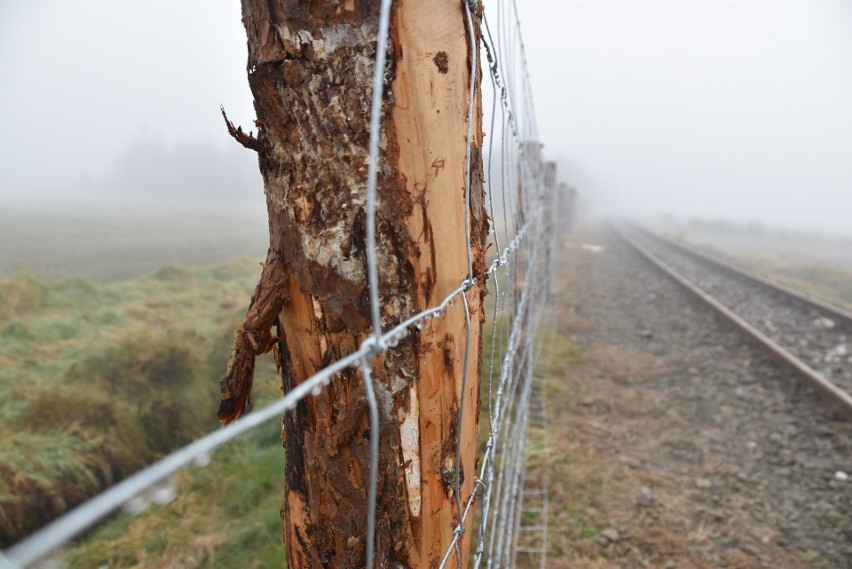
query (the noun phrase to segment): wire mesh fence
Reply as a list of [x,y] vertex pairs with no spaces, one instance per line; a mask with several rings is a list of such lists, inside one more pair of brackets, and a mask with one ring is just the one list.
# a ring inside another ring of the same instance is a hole
[[[493,12],[485,12],[477,2],[462,0],[465,22],[471,42],[467,140],[472,141],[474,99],[480,66],[474,21],[479,20],[488,81],[482,81],[490,107],[485,123],[489,126],[485,168],[494,257],[484,276],[493,292],[485,325],[488,330],[481,390],[481,449],[472,493],[464,497],[460,484],[461,440],[458,434],[476,427],[464,424],[464,412],[459,413],[455,458],[454,495],[456,514],[451,537],[439,565],[462,567],[462,547],[471,547],[473,567],[514,567],[519,555],[544,567],[547,551],[548,484],[545,471],[526,472],[528,452],[547,453],[547,417],[543,381],[538,364],[547,350],[536,339],[548,301],[553,269],[556,229],[556,184],[542,160],[517,8],[513,0],[497,0]],[[343,369],[358,368],[362,375],[369,409],[370,441],[366,550],[366,567],[373,567],[376,524],[376,490],[380,437],[378,403],[373,386],[372,366],[375,356],[394,350],[404,338],[460,303],[465,315],[465,361],[471,356],[471,315],[468,296],[475,279],[471,258],[470,215],[471,145],[467,145],[465,186],[468,275],[444,300],[385,331],[381,325],[376,254],[376,172],[382,81],[392,0],[382,0],[373,98],[366,212],[366,251],[373,332],[357,350],[299,384],[273,404],[245,415],[238,422],[196,440],[112,487],[2,553],[0,567],[21,569],[43,559],[117,510],[133,510],[133,504],[184,467],[209,463],[216,448],[293,410],[300,400],[319,394]],[[464,528],[472,516],[476,520],[473,535],[465,535]],[[465,363],[461,393],[469,381],[481,379],[468,377]]]

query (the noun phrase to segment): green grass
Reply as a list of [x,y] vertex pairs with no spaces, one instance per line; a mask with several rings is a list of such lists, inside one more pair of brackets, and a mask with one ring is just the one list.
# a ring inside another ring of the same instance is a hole
[[[0,406],[3,431],[0,440],[0,545],[4,546],[153,460],[217,427],[218,381],[225,369],[235,327],[242,318],[261,267],[254,261],[243,259],[212,267],[196,268],[168,265],[147,277],[116,283],[99,285],[77,278],[47,284],[23,273],[0,283],[0,388],[4,394]],[[272,361],[260,361],[255,400],[278,396]]]
[[260,568],[285,566],[280,514],[283,483],[283,451],[278,440],[278,429],[274,423],[255,431],[216,453],[210,465],[202,469],[192,468],[179,473],[175,481],[176,498],[165,506],[152,505],[141,515],[120,514],[110,522],[103,525],[79,544],[63,553],[62,557],[69,567],[88,569],[110,567],[159,568],[163,567],[224,568]]

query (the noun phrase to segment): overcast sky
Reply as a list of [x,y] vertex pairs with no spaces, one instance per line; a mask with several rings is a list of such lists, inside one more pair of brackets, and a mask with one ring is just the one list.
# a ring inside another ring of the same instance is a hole
[[[210,150],[237,155],[256,170],[256,158],[228,137],[218,108],[222,103],[233,119],[247,126],[255,118],[245,72],[246,42],[238,0],[35,0],[1,1],[0,6],[0,119],[5,131],[0,140],[3,167],[0,176],[0,204],[10,198],[21,203],[33,196],[62,196],[63,201],[76,200],[92,179],[110,177],[111,169],[127,162],[129,149],[162,145],[171,150],[210,145]],[[258,187],[259,204],[263,205],[262,188]],[[248,182],[260,185],[259,176]]]
[[[526,43],[541,138],[547,153],[563,161],[562,175],[600,209],[631,214],[674,213],[852,233],[852,4],[847,0],[644,0],[517,0]],[[73,200],[89,180],[105,179],[138,140],[159,141],[167,148],[207,145],[219,152],[231,151],[234,144],[226,135],[217,108],[223,103],[234,121],[249,126],[254,115],[245,74],[245,38],[237,0],[74,0],[0,1],[0,161],[0,206],[32,198]]]
[[573,167],[577,184],[597,205],[623,213],[644,214],[660,212],[771,223],[852,233],[852,3],[847,0],[645,0],[641,2],[629,0],[519,0],[541,136],[549,151],[566,156]]

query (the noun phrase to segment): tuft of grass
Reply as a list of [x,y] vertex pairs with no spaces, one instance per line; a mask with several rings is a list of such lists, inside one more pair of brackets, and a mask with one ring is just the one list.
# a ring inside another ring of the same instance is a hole
[[11,342],[26,340],[32,340],[36,338],[36,336],[30,328],[25,323],[16,321],[8,324],[3,328],[0,334],[4,341]]
[[[70,366],[58,384],[24,393],[25,403],[17,418],[18,430],[13,448],[0,449],[0,468],[6,466],[14,475],[0,493],[3,510],[16,510],[0,519],[0,528],[6,536],[28,531],[34,523],[44,523],[105,487],[128,475],[178,446],[185,444],[214,426],[215,389],[203,385],[209,376],[190,338],[140,332],[98,348]],[[27,449],[26,453],[15,453],[17,448]]]
[[542,359],[539,366],[536,371],[546,375],[559,375],[563,373],[566,367],[578,364],[582,361],[582,353],[576,344],[569,340],[565,335],[554,330],[544,330],[539,332],[538,342],[542,343]]
[[151,278],[159,281],[170,282],[185,282],[192,279],[193,275],[192,270],[185,266],[173,264],[169,264],[163,266],[154,272],[151,276]]
[[22,272],[8,280],[0,281],[0,320],[6,320],[14,316],[26,314],[43,306],[47,297],[47,287],[28,273]]

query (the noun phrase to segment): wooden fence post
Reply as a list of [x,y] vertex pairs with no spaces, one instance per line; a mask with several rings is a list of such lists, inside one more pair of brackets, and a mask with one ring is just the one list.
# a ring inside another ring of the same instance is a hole
[[[456,437],[461,437],[461,503],[474,491],[485,268],[484,255],[488,231],[482,184],[482,123],[479,84],[475,87],[473,116],[468,117],[471,47],[462,0],[396,0],[393,4],[381,121],[377,219],[377,252],[382,320],[386,328],[441,302],[469,276],[465,219],[470,216],[472,264],[476,282],[467,293],[471,319],[469,363],[465,371],[466,320],[462,301],[376,359],[373,373],[381,414],[376,550],[376,567],[432,567],[441,559],[459,522],[455,489]],[[267,200],[271,247],[244,324],[236,331],[234,351],[222,387],[219,417],[226,423],[239,417],[248,398],[256,355],[275,348],[285,392],[329,363],[356,350],[371,331],[364,244],[370,106],[379,10],[378,1],[356,0],[301,2],[294,0],[243,0],[243,20],[248,36],[248,76],[257,114],[256,126],[247,133],[228,121],[230,133],[243,145],[257,151]],[[338,374],[326,389],[302,401],[284,420],[282,433],[286,454],[283,534],[290,567],[360,567],[364,566],[370,433],[362,377],[356,369]],[[470,208],[465,204],[465,158],[468,143],[471,147]],[[461,539],[462,567],[467,565],[467,535]],[[472,140],[467,141],[468,121],[473,121]],[[480,27],[474,14],[475,36]]]

